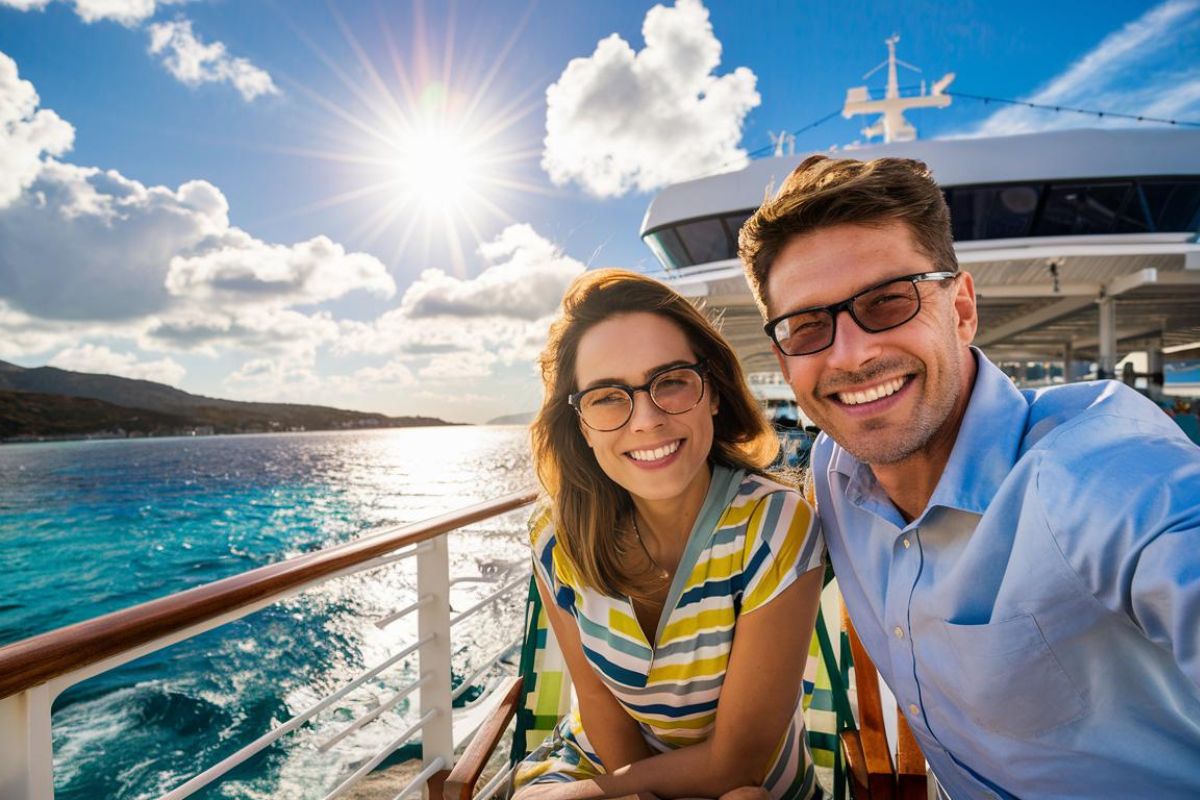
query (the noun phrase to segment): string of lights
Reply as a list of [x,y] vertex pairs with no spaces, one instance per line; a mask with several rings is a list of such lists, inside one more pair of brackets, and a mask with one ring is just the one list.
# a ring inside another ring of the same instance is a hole
[[985,104],[996,103],[1020,106],[1063,113],[1071,113],[1096,116],[1098,118],[1116,118],[1144,122],[1166,124],[1174,126],[1200,127],[1200,121],[1180,120],[1099,110],[1085,109],[1062,105],[1055,105],[1036,103],[1029,101],[1000,98],[954,91],[946,91],[945,94],[954,97],[981,101]]

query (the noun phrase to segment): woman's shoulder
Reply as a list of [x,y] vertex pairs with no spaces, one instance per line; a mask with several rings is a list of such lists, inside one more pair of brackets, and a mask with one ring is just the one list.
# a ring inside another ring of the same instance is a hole
[[554,532],[553,510],[550,501],[541,498],[535,505],[528,520],[527,526],[530,545],[536,553],[553,546]]
[[736,521],[747,529],[747,533],[762,528],[774,528],[808,530],[815,522],[815,511],[798,486],[789,483],[785,477],[746,472],[741,481],[738,491],[726,510],[725,519],[729,522]]
[[783,496],[774,499],[781,500],[794,498],[803,502],[803,498],[797,484],[786,483],[786,478],[764,474],[748,472],[743,476],[737,493],[732,503],[736,505],[756,504],[769,495],[782,494]]

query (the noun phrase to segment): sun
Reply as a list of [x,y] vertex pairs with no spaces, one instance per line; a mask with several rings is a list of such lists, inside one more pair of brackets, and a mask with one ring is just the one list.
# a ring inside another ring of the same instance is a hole
[[397,157],[394,167],[398,190],[406,204],[411,204],[430,214],[443,215],[461,210],[469,198],[478,192],[478,186],[473,180],[483,159],[471,142],[453,129],[432,127],[417,131],[397,144]]
[[394,157],[390,165],[397,202],[435,222],[455,217],[474,218],[485,204],[488,186],[495,184],[499,176],[496,166],[501,157],[472,128],[472,120],[453,115],[447,105],[445,90],[436,82],[422,90],[418,113],[401,124],[393,145]]
[[340,81],[342,91],[334,94],[301,87],[318,119],[314,132],[329,141],[326,146],[287,149],[291,153],[334,163],[339,168],[332,178],[342,189],[294,213],[318,213],[341,205],[353,215],[353,226],[346,238],[362,244],[394,266],[431,261],[464,275],[475,251],[500,225],[510,224],[525,195],[551,194],[537,171],[541,135],[529,124],[541,107],[537,86],[504,86],[505,62],[528,20],[520,20],[491,62],[477,49],[466,63],[455,63],[466,51],[457,49],[452,30],[443,37],[430,34],[419,17],[412,21],[412,46],[399,47],[386,23],[366,34],[374,38],[363,43],[332,6],[331,11],[356,62],[352,72],[306,37],[306,42]]

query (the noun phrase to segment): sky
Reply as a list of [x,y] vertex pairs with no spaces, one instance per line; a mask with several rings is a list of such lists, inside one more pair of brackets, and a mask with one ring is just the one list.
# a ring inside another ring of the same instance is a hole
[[[392,0],[0,0],[0,360],[161,381],[198,394],[236,399],[312,403],[398,415],[419,414],[472,423],[535,409],[541,394],[535,360],[565,286],[586,268],[617,266],[653,273],[660,268],[637,233],[653,193],[669,183],[741,165],[771,144],[771,133],[800,130],[840,108],[847,89],[886,56],[885,38],[899,34],[898,57],[923,69],[901,83],[957,73],[951,91],[1157,117],[1200,120],[1200,0],[886,2],[879,0],[604,2],[567,0],[409,3]],[[950,109],[909,114],[923,138],[997,135],[1060,128],[1134,123],[955,98]],[[835,118],[796,135],[797,153],[860,141],[864,120]]]

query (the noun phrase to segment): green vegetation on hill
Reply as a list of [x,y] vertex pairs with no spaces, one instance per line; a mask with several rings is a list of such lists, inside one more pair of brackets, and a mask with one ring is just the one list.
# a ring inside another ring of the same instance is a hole
[[414,416],[396,417],[312,405],[238,402],[193,395],[163,384],[114,376],[72,372],[48,367],[28,369],[0,361],[0,439],[85,436],[98,434],[171,435],[198,433],[229,433],[428,426],[453,424],[434,417]]

